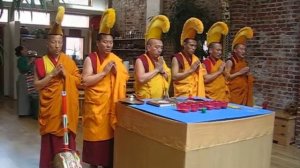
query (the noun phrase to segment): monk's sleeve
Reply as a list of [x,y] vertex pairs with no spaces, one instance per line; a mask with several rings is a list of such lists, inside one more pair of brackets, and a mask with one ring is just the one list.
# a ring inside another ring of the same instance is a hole
[[167,88],[168,90],[171,82],[171,72],[170,68],[165,64],[167,63],[164,63],[164,70],[166,73],[168,77],[167,82]]
[[117,121],[116,116],[116,111],[115,106],[117,102],[121,99],[126,98],[126,83],[129,78],[129,77],[128,73],[126,69],[122,63],[118,63],[120,64],[116,66],[119,68],[117,70],[116,79],[114,88],[113,101],[111,109],[112,113],[111,112],[111,117],[110,122],[113,129],[115,129]]
[[66,75],[66,79],[67,81],[75,84],[77,88],[80,86],[81,80],[81,76],[78,68],[74,62],[69,63],[67,66],[70,66],[70,68],[67,68],[69,69],[65,71]]

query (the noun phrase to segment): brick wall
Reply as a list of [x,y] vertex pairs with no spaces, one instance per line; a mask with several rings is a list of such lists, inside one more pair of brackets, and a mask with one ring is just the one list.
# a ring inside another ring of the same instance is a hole
[[118,1],[112,1],[112,7],[115,8],[117,16],[116,25],[115,23],[114,29],[123,36],[130,31],[131,31],[139,35],[139,36],[144,34],[145,33],[146,25],[146,1],[144,0],[122,0]]
[[300,107],[298,107],[297,115],[296,119],[295,132],[295,143],[300,150]]
[[[300,1],[296,0],[279,0],[275,1],[265,0],[229,0],[230,16],[230,33],[231,41],[236,31],[244,26],[249,26],[253,27],[255,33],[253,39],[248,42],[248,60],[251,69],[256,78],[254,92],[256,104],[261,105],[263,101],[268,101],[271,109],[285,109],[289,104],[296,103],[298,97],[300,97],[300,45]],[[145,1],[139,0],[125,0],[123,1],[113,1],[113,7],[116,8],[118,15],[116,29],[121,32],[125,32],[131,29],[134,29],[145,32],[145,12],[146,6]],[[206,0],[195,0],[196,4],[209,10],[213,18],[217,21],[221,19],[221,2],[218,0],[204,1]],[[171,16],[171,6],[174,0],[162,0],[162,13],[168,16]],[[164,54],[168,62],[168,57],[173,54],[175,50],[172,44],[165,42]]]
[[248,44],[248,60],[253,73],[256,78],[254,90],[256,100],[256,104],[260,104],[264,101],[268,101],[271,108],[274,109],[284,109],[291,104],[296,102],[299,95],[300,79],[300,59],[299,55],[300,51],[300,20],[299,16],[300,10],[300,1],[296,0],[283,0],[271,1],[263,0],[259,1],[255,0],[246,1],[236,0],[230,0],[231,22],[231,32],[236,32],[236,30],[246,25],[253,27],[255,32],[254,37]]

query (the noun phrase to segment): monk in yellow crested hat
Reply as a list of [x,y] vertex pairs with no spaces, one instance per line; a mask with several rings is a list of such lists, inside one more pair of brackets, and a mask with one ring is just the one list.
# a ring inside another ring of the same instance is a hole
[[114,25],[116,20],[116,16],[115,9],[111,8],[108,9],[104,12],[102,17],[100,21],[99,32],[99,34],[103,33],[104,34],[111,34],[111,32],[110,32]]
[[97,51],[90,53],[88,57],[85,59],[83,68],[82,77],[85,87],[85,98],[83,120],[83,147],[82,158],[83,162],[90,164],[90,167],[113,167],[112,163],[113,157],[113,145],[114,131],[116,124],[115,103],[126,97],[126,83],[128,79],[128,72],[121,59],[112,52],[113,44],[113,38],[110,33],[115,23],[116,17],[115,11],[112,7],[103,12],[103,14],[100,23],[99,31],[96,43],[97,47]]
[[[49,167],[53,162],[56,163],[53,159],[58,152],[65,151],[65,147],[63,145],[64,140],[63,135],[65,130],[62,126],[62,98],[61,94],[64,87],[67,94],[65,97],[67,101],[66,102],[68,121],[68,137],[69,143],[68,148],[72,151],[76,151],[76,144],[75,139],[77,131],[79,111],[78,96],[78,91],[77,87],[80,85],[81,77],[78,69],[75,63],[71,58],[71,57],[62,52],[63,40],[63,32],[61,26],[65,10],[63,6],[58,7],[56,18],[48,34],[47,45],[47,54],[35,60],[35,65],[36,69],[35,70],[34,83],[39,92],[40,107],[38,120],[40,127],[41,142],[40,163],[39,167]],[[77,158],[78,164],[81,162]]]
[[207,43],[208,47],[211,43],[220,43],[222,39],[222,36],[226,36],[227,35],[229,30],[228,31],[228,27],[226,23],[222,22],[217,22],[213,24],[210,28],[207,33]]
[[200,34],[203,32],[204,28],[202,21],[196,18],[192,17],[192,18],[188,19],[183,26],[183,29],[181,35],[181,40],[182,50],[174,55],[172,59],[172,75],[174,90],[174,96],[178,97],[180,96],[187,97],[194,96],[201,97],[205,97],[205,92],[203,75],[205,74],[205,70],[201,64],[200,60],[199,60],[198,56],[194,55],[195,51],[197,47],[197,42],[195,39],[196,34]]
[[238,104],[250,106],[253,106],[253,83],[254,79],[252,74],[250,73],[250,69],[246,60],[246,41],[252,38],[253,38],[253,31],[251,27],[243,27],[236,34],[232,43],[232,57],[226,61],[226,69],[229,89],[231,94],[230,101],[231,102]]
[[253,31],[251,27],[244,27],[240,29],[235,36],[233,41],[232,44],[232,48],[233,50],[235,46],[239,44],[246,45],[246,41],[253,38]]
[[209,51],[209,55],[207,59],[205,59],[203,63],[207,72],[207,73],[204,77],[205,85],[206,97],[216,100],[224,101],[228,102],[230,97],[229,90],[226,84],[225,77],[224,68],[225,70],[225,64],[222,60],[221,58],[222,54],[222,47],[223,47],[221,43],[222,37],[228,34],[228,27],[226,23],[222,22],[217,22],[211,26],[207,33],[207,43]]
[[148,25],[145,35],[145,39],[146,43],[149,39],[161,39],[162,33],[166,33],[168,32],[170,28],[170,24],[169,20],[166,16],[162,15],[158,15],[154,17],[153,17],[149,24]]
[[165,33],[169,31],[170,25],[169,19],[163,15],[157,15],[151,20],[147,27],[145,35],[146,47],[146,53],[139,56],[138,57],[135,64],[135,92],[138,98],[161,98],[166,95],[168,95],[168,91],[170,83],[171,78],[171,74],[170,70],[167,66],[161,55],[163,47],[163,43],[161,40],[162,33]]
[[55,21],[52,25],[48,33],[48,35],[61,35],[62,37],[63,33],[62,28],[61,26],[61,22],[62,23],[65,11],[65,8],[63,6],[59,6],[58,9]]

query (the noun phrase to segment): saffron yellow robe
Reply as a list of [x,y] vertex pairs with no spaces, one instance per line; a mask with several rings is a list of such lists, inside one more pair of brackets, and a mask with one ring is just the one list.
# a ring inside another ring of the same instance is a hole
[[[203,75],[207,73],[206,72],[205,68],[200,64],[199,68],[194,72],[192,74],[181,80],[175,81],[173,81],[174,91],[174,96],[177,97],[183,96],[186,97],[190,96],[205,97],[205,93],[204,80]],[[192,55],[192,61],[191,66],[189,63],[185,56],[180,52],[179,54],[182,56],[183,60],[183,69],[180,69],[179,72],[183,72],[189,70],[194,62],[199,61],[198,57],[194,55]]]
[[[40,134],[43,135],[49,133],[58,136],[63,136],[62,115],[61,107],[62,105],[62,99],[61,92],[62,94],[64,80],[62,76],[58,74],[58,76],[52,78],[47,86],[40,90],[39,94],[40,100],[40,111],[39,116]],[[78,125],[79,107],[78,98],[78,91],[76,87],[80,85],[81,77],[79,71],[74,61],[68,56],[63,53],[59,55],[58,61],[56,65],[61,64],[63,65],[66,73],[65,79],[66,91],[67,110],[68,120],[68,129],[76,134],[77,129]],[[55,67],[47,55],[46,55],[41,58],[43,59],[45,75],[49,74]]]
[[[135,75],[135,81],[134,85],[135,89],[135,92],[138,98],[142,99],[151,98],[162,98],[165,94],[166,91],[168,91],[170,85],[171,77],[171,71],[167,66],[165,62],[164,63],[163,68],[165,72],[168,76],[168,79],[164,79],[166,78],[161,74],[157,74],[151,79],[147,82],[143,83],[138,82],[136,74]],[[147,54],[146,56],[149,68],[149,72],[153,71],[155,67]]]
[[[243,105],[252,106],[253,106],[253,83],[254,79],[252,75],[250,74],[244,74],[246,75],[241,75],[231,80],[229,80],[229,84],[228,84],[231,96],[230,98],[230,102]],[[243,68],[248,66],[247,62],[244,59],[236,57],[232,57],[232,59],[231,60],[234,66],[232,68],[230,72],[230,74],[233,74],[239,71]]]
[[[226,82],[225,78],[223,74],[221,74],[211,82],[210,83],[206,83],[205,86],[206,97],[211,98],[209,99],[224,101],[229,102],[230,93],[227,85]],[[214,63],[209,59],[211,58],[207,58],[205,61],[205,65],[208,63],[211,68],[209,72],[209,70],[207,70],[208,75],[210,73],[214,73],[218,71],[223,62],[221,59],[219,59]]]
[[111,52],[103,61],[101,65],[98,55],[97,58],[97,74],[103,71],[105,66],[111,61],[114,61],[116,64],[116,76],[111,72],[104,77],[96,84],[85,88],[85,97],[83,119],[83,139],[87,141],[98,141],[107,140],[113,138],[115,125],[116,123],[115,104],[121,99],[126,97],[126,83],[129,77],[127,70],[123,64],[121,59]]

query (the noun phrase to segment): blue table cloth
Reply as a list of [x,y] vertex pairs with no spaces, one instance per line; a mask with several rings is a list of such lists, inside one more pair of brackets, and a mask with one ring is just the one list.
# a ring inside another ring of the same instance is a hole
[[238,109],[234,108],[221,109],[215,110],[206,110],[205,114],[200,111],[186,113],[182,113],[176,110],[176,106],[158,107],[146,104],[142,104],[144,105],[129,105],[132,107],[140,110],[143,112],[149,113],[166,118],[174,120],[185,123],[196,123],[205,122],[218,121],[235,119],[242,118],[250,117],[259,115],[263,115],[272,113],[273,112],[268,110],[257,108],[255,108],[244,106],[234,104],[234,106],[240,107]]

